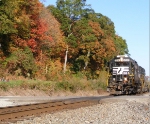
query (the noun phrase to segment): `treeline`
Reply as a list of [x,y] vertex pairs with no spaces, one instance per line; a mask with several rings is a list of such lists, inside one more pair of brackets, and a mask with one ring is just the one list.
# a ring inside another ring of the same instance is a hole
[[115,26],[111,19],[105,16],[100,13],[95,13],[91,6],[86,4],[86,0],[56,0],[56,7],[51,5],[46,7],[38,0],[1,0],[0,3],[0,77],[7,76],[7,75],[22,76],[32,78],[37,78],[49,80],[61,80],[64,75],[69,75],[76,74],[80,73],[90,79],[97,78],[102,70],[104,70],[106,66],[108,61],[118,54],[128,54],[128,48],[125,40],[120,36],[116,35]]

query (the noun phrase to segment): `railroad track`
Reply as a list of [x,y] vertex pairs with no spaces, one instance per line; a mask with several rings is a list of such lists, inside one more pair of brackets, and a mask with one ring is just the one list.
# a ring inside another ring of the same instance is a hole
[[28,118],[35,116],[38,116],[44,113],[50,113],[66,109],[74,109],[82,107],[94,105],[100,103],[98,102],[102,99],[113,97],[114,96],[103,96],[99,97],[85,97],[75,98],[60,100],[47,101],[42,103],[30,104],[14,106],[5,107],[1,107],[0,110],[0,123],[4,123],[6,124],[10,122],[16,122],[16,121],[21,119]]

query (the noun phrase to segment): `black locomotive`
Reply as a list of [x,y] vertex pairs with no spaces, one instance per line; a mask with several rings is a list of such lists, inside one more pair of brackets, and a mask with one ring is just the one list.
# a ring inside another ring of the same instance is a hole
[[108,65],[108,74],[107,91],[111,94],[134,94],[141,93],[149,91],[149,87],[147,83],[145,81],[145,69],[138,65],[138,63],[130,57],[125,55],[118,55],[111,60]]

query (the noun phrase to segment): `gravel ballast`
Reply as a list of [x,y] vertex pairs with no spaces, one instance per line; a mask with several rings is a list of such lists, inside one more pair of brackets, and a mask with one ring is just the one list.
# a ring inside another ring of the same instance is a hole
[[100,102],[100,104],[88,107],[85,107],[77,109],[71,110],[67,110],[55,113],[43,115],[40,117],[36,117],[28,120],[20,121],[19,121],[15,124],[150,124],[150,97],[145,97],[147,98],[136,98],[116,99],[103,100],[103,102]]

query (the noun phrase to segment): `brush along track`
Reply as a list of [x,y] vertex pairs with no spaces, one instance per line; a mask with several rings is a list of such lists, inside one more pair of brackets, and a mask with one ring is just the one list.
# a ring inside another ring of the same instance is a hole
[[49,113],[59,111],[65,109],[73,109],[81,107],[88,106],[96,104],[98,104],[101,99],[113,97],[111,96],[103,96],[99,97],[86,97],[74,98],[61,100],[49,101],[41,103],[31,104],[15,106],[5,107],[1,107],[0,110],[0,123],[14,122],[22,118],[30,117],[33,116],[37,116],[43,113]]

